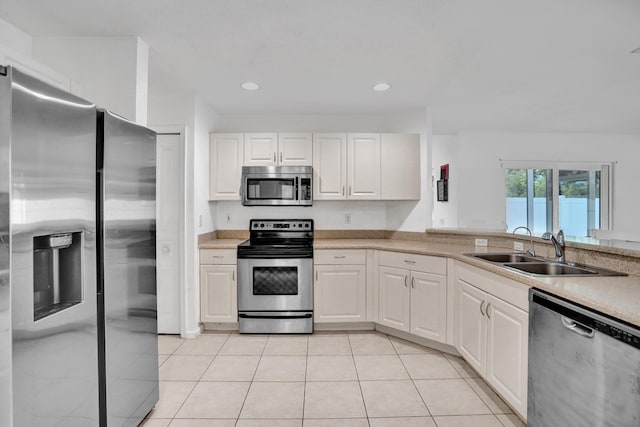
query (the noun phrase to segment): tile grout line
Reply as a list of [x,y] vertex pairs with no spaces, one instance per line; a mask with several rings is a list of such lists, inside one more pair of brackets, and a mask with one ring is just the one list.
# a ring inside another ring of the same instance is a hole
[[240,416],[245,405],[250,391],[251,391],[253,384],[265,351],[268,342],[271,336],[267,336],[267,338],[265,342],[261,352],[259,356],[260,356],[256,365],[256,367],[248,387],[247,392],[245,396],[234,425],[238,424],[240,420]]
[[309,358],[309,336],[307,336],[306,352],[305,365],[305,373],[303,389],[302,415],[301,424],[303,427],[304,423],[305,407],[306,401],[307,379],[308,362]]
[[349,346],[350,351],[353,365],[354,365],[354,370],[356,374],[356,379],[358,383],[358,387],[360,391],[364,409],[365,409],[365,414],[368,426],[371,426],[366,402],[364,396],[361,383],[359,374],[355,360],[355,356],[353,352],[353,347],[352,349],[350,334],[347,333],[347,339]]
[[[177,415],[183,407],[186,402],[200,383],[202,378],[213,362],[216,358],[222,348],[228,340],[230,335],[228,334],[224,341],[220,347],[214,355],[212,359],[209,363],[207,367],[200,376],[199,380],[196,380],[194,385],[183,401],[180,406],[171,419],[170,424],[175,420]],[[181,344],[174,352],[174,354],[183,345],[185,341],[183,340]],[[198,337],[194,338],[195,341],[202,335],[201,333]]]
[[486,384],[483,378],[480,377],[476,378],[462,378],[465,382],[473,391],[483,403],[495,418],[499,420],[496,415],[504,415],[515,414],[506,402],[498,395],[493,390],[487,383],[487,385],[492,393],[496,394],[496,395],[503,403],[507,407],[510,412],[506,413],[502,412],[498,413],[492,409],[489,405],[483,398],[477,390],[470,384],[470,380],[478,379]]
[[415,382],[413,377],[406,366],[404,361],[399,353],[392,340],[390,340],[393,347],[397,354],[400,361],[408,375],[415,390],[418,395],[423,403],[427,411],[429,416],[437,426],[436,422],[430,409],[419,390]]

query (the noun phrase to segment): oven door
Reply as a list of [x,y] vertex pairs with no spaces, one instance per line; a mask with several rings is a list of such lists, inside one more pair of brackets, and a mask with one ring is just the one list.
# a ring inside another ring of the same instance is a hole
[[255,312],[284,311],[313,311],[313,258],[289,258],[285,259],[279,258],[273,259],[253,258],[249,259],[239,258],[238,263],[238,312],[250,311]]

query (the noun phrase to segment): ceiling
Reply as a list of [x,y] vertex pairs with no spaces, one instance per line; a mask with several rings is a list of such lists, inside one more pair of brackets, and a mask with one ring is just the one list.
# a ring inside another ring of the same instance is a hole
[[[640,46],[640,0],[629,0],[295,0],[1,0],[0,17],[32,36],[139,36],[149,45],[151,82],[157,76],[170,77],[178,87],[200,96],[220,114],[393,114],[430,108],[435,133],[467,130],[497,130],[640,133],[640,53],[630,53]],[[240,84],[247,80],[258,82],[262,89],[251,93],[241,89]],[[373,92],[372,85],[383,80],[393,86],[388,92]]]

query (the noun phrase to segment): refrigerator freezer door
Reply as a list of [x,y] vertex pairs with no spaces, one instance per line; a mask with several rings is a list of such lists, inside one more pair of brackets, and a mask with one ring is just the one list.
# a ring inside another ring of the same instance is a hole
[[153,407],[159,398],[158,379],[157,318],[156,297],[155,182],[156,135],[153,131],[120,118],[107,111],[99,111],[104,130],[102,180],[103,265],[104,329],[104,373],[106,380],[106,414],[101,414],[102,421],[106,418],[108,426],[136,426]]
[[0,218],[0,426],[11,426],[12,403],[11,396],[11,331],[10,292],[10,241],[9,237],[10,213],[9,193],[10,177],[10,105],[11,93],[10,76],[6,75],[8,69],[4,67],[4,71],[0,73]]
[[[14,69],[10,69],[12,85],[11,102],[12,115],[11,146],[11,288],[13,384],[13,426],[87,426],[98,425],[97,305],[96,296],[96,204],[96,110],[93,104],[41,82]],[[77,239],[73,249],[36,248],[34,244],[37,236],[56,235],[73,232]],[[68,279],[74,284],[73,298],[66,293]]]

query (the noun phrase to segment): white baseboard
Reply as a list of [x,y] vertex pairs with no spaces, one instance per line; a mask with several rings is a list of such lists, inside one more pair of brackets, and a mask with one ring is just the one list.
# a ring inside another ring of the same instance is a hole
[[191,330],[185,330],[181,335],[182,338],[187,339],[192,339],[196,338],[201,334],[202,330],[201,326],[199,325],[198,327]]
[[370,331],[375,330],[375,326],[373,322],[328,322],[324,323],[314,323],[314,331],[355,331]]
[[376,331],[377,331],[421,345],[427,347],[443,352],[456,356],[460,356],[460,355],[454,346],[424,338],[402,331],[401,331],[382,325],[376,323],[375,326]]

